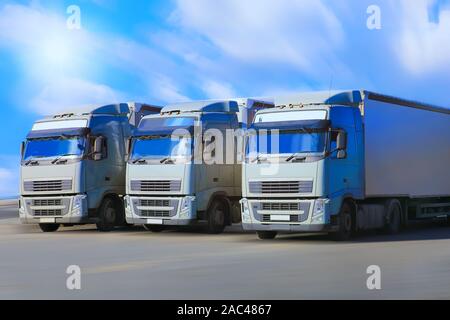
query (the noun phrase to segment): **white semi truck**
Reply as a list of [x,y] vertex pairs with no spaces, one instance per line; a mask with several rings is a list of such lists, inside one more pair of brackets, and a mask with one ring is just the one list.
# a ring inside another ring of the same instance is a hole
[[132,131],[144,115],[159,113],[160,107],[137,103],[123,103],[92,108],[84,112],[58,114],[35,122],[22,146],[21,174],[19,210],[21,222],[25,224],[38,224],[45,233],[55,231],[62,225],[70,225],[96,223],[99,230],[106,231],[125,222],[122,198],[125,193],[126,142]]
[[450,109],[410,101],[366,91],[355,90],[344,92],[327,92],[309,93],[275,99],[276,108],[258,112],[248,135],[246,159],[243,165],[243,197],[241,205],[243,229],[256,231],[261,239],[273,239],[278,232],[330,232],[339,240],[346,240],[356,231],[384,227],[387,232],[394,233],[413,219],[444,219],[450,217]]
[[[126,220],[129,224],[140,224],[155,232],[163,230],[166,226],[176,226],[196,224],[206,224],[209,233],[221,233],[227,225],[240,221],[239,201],[241,197],[241,162],[238,155],[243,154],[243,134],[257,110],[272,107],[274,102],[250,99],[237,99],[221,101],[201,101],[170,105],[163,108],[160,115],[153,115],[144,117],[130,144],[131,150],[127,168],[127,194],[125,198]],[[223,150],[222,160],[206,162],[206,158],[212,160]],[[230,132],[235,133],[240,131],[242,135],[227,136]],[[226,147],[226,140],[233,144]]]

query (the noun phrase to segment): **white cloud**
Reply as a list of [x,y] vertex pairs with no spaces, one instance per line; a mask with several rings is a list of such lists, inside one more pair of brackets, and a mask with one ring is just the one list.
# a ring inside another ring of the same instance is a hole
[[421,0],[415,0],[413,5],[409,0],[402,0],[398,15],[400,30],[392,39],[399,61],[404,67],[410,73],[419,75],[442,71],[443,69],[450,70],[450,9],[441,9],[438,23],[429,20],[428,9],[433,1]]
[[94,83],[80,79],[72,78],[61,78],[45,86],[38,96],[33,99],[31,103],[39,114],[50,115],[62,110],[73,110],[80,109],[88,105],[102,105],[121,102],[120,95],[109,87],[105,85]]
[[333,60],[333,49],[340,46],[344,40],[343,30],[340,22],[327,5],[321,1],[269,0],[220,0],[216,1],[200,0],[194,2],[187,0],[177,0],[177,10],[173,13],[171,20],[186,29],[201,35],[208,39],[225,53],[235,58],[248,63],[274,62],[288,64],[299,69],[311,71],[318,68],[317,64],[327,63]]
[[230,84],[226,83],[220,83],[216,81],[209,80],[205,82],[204,83],[202,87],[203,92],[207,95],[208,98],[213,99],[224,99],[234,97],[236,97],[236,92],[235,94],[234,90]]
[[190,101],[191,99],[180,92],[171,79],[165,76],[160,76],[157,80],[150,84],[150,89],[154,95],[158,97],[158,102],[170,102],[172,103],[177,102],[181,102]]
[[[183,85],[174,79],[190,79],[175,63],[147,45],[123,38],[90,32],[86,29],[78,30],[69,30],[66,26],[66,15],[54,13],[38,6],[5,5],[0,7],[0,46],[9,49],[22,60],[22,77],[27,87],[23,89],[30,95],[28,109],[41,114],[49,114],[78,106],[118,102],[119,99],[135,100],[130,93],[123,94],[108,85],[107,73],[116,73],[121,72],[136,79],[141,86],[140,99],[155,101],[189,100],[178,87]],[[100,78],[106,79],[104,81],[92,80]],[[169,74],[177,74],[175,78]],[[153,99],[148,93],[157,98]]]

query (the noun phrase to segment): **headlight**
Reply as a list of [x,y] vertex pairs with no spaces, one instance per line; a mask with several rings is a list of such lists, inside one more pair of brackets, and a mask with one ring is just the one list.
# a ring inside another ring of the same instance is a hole
[[329,199],[316,199],[314,203],[314,207],[312,217],[312,223],[325,223],[325,217],[326,205],[329,203]]
[[124,207],[127,209],[131,208],[130,207],[130,203],[129,196],[124,196]]
[[251,221],[251,217],[247,199],[242,199],[240,200],[241,208],[242,222],[245,223],[250,223]]
[[86,201],[87,197],[86,195],[77,195],[73,198],[72,215],[83,215]]
[[191,213],[193,210],[193,202],[195,201],[195,197],[193,196],[187,196],[182,199],[180,214],[179,213],[180,218],[189,218],[191,217]]
[[21,211],[25,211],[24,202],[23,198],[19,198],[19,210]]

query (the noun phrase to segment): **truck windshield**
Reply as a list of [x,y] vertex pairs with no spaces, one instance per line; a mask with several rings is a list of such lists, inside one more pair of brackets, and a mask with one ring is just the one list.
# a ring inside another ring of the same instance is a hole
[[54,137],[52,138],[48,138],[32,139],[27,141],[25,149],[24,154],[23,160],[28,160],[36,158],[53,158],[63,156],[79,156],[83,155],[85,148],[85,137],[60,137],[58,138]]
[[297,153],[321,153],[325,151],[326,141],[326,132],[314,132],[292,131],[280,131],[277,135],[269,132],[266,134],[251,134],[249,137],[246,150],[247,158],[252,158],[262,154],[263,155],[269,154],[278,155],[291,155]]
[[174,158],[179,157],[185,158],[192,155],[192,145],[193,145],[191,137],[185,136],[159,135],[157,136],[150,136],[135,138],[133,144],[130,161],[135,161],[152,158],[162,159],[168,157]]

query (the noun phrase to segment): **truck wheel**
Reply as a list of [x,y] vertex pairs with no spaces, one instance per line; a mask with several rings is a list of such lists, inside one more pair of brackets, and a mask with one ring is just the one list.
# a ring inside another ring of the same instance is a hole
[[156,233],[161,232],[165,230],[165,226],[161,225],[154,225],[148,224],[144,224],[144,228],[148,231],[154,232]]
[[262,240],[270,240],[275,238],[277,234],[277,232],[273,231],[258,231],[257,234],[258,238]]
[[60,224],[39,224],[40,229],[44,232],[54,232],[58,230],[60,226]]
[[98,230],[104,232],[108,232],[113,230],[117,220],[117,216],[118,212],[116,202],[111,198],[109,197],[104,199],[100,207],[99,212],[99,220],[96,225]]
[[214,199],[208,210],[208,214],[207,218],[208,222],[207,228],[207,232],[211,234],[219,234],[223,232],[225,227],[227,210],[227,207],[223,200],[218,199]]
[[333,233],[332,237],[336,241],[345,241],[349,240],[352,234],[354,221],[353,220],[352,213],[352,209],[349,203],[345,202],[343,205],[339,214],[339,228],[337,232]]
[[384,229],[387,234],[396,234],[400,231],[401,225],[401,220],[402,210],[401,205],[399,201],[395,199],[391,199],[393,200],[388,200],[386,204],[387,221]]

